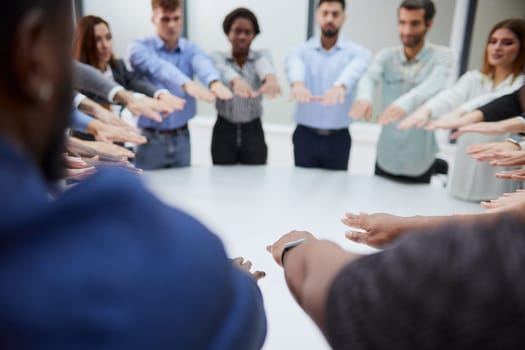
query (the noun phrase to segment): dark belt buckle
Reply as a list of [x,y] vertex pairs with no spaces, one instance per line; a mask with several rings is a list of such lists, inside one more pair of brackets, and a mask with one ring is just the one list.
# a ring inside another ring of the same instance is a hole
[[318,135],[323,136],[328,136],[332,133],[331,132],[330,130],[320,129],[316,129],[316,130],[318,134]]

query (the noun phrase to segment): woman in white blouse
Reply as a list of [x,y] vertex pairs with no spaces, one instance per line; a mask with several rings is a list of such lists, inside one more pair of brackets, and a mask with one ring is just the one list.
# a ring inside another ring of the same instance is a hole
[[[429,130],[440,128],[442,123],[448,120],[460,118],[464,114],[468,113],[500,96],[511,93],[522,86],[524,79],[522,72],[525,61],[525,19],[508,19],[496,24],[489,34],[484,54],[483,64],[481,70],[473,70],[466,73],[450,88],[441,92],[410,115],[398,127],[402,129],[407,129],[411,127],[424,127]],[[464,152],[470,144],[501,141],[505,139],[506,135],[492,136],[476,134],[464,134],[458,140],[454,164],[449,182],[449,189],[452,196],[465,200],[478,201],[494,198],[505,192],[512,192],[521,186],[519,182],[496,179],[495,173],[504,169],[493,167],[489,164],[476,161]],[[441,117],[437,120],[428,122],[430,117]]]

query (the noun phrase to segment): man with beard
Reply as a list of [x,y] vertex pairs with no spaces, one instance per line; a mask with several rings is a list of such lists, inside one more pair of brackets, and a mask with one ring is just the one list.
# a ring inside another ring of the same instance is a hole
[[[64,131],[70,120],[72,83],[71,76],[71,8],[69,0],[5,0],[0,15],[0,185],[0,257],[0,348],[6,349],[256,349],[262,346],[266,327],[261,295],[254,280],[263,276],[259,271],[251,276],[229,262],[219,239],[193,218],[164,204],[147,192],[137,178],[121,170],[102,170],[96,175],[56,198],[49,197],[49,184],[60,177],[64,169],[62,162]],[[248,271],[251,263],[236,259],[236,264]]]
[[320,28],[321,35],[312,38],[289,54],[286,61],[286,74],[292,87],[291,98],[298,102],[295,114],[297,125],[293,135],[295,165],[301,167],[347,170],[351,144],[351,138],[348,128],[351,121],[346,117],[346,113],[354,99],[355,87],[362,74],[366,71],[371,55],[368,50],[340,36],[340,30],[345,20],[345,0],[320,0],[317,7],[316,20]]
[[397,128],[399,119],[409,114],[445,87],[449,79],[453,65],[453,54],[449,48],[434,45],[425,40],[425,36],[431,28],[435,10],[434,4],[428,0],[404,0],[398,9],[398,28],[402,46],[386,48],[377,53],[367,72],[360,81],[355,103],[348,114],[355,119],[372,118],[372,102],[376,85],[382,83],[382,104],[386,107],[378,117],[378,121],[383,127],[377,146],[376,174],[401,181],[419,183],[428,183],[435,170],[446,173],[444,161],[436,159],[437,146],[433,132],[417,129],[402,131]]

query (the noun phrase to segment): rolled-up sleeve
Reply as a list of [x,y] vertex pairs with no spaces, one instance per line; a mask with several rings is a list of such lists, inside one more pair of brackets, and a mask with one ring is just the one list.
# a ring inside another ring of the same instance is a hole
[[339,77],[335,83],[338,84],[340,83],[344,85],[348,93],[352,92],[357,84],[362,75],[366,72],[370,62],[371,58],[371,52],[368,50],[357,45],[352,45],[351,49],[354,53],[354,56],[350,63],[346,66]]
[[290,84],[292,84],[295,82],[305,82],[305,70],[306,68],[304,62],[301,57],[301,48],[299,47],[292,50],[289,54],[286,59],[285,65],[285,69],[286,75]]
[[169,89],[177,90],[187,82],[191,80],[189,77],[182,72],[174,65],[155,54],[154,49],[147,43],[140,40],[136,40],[131,43],[128,48],[129,58],[131,64],[134,69],[146,75],[153,76]]
[[434,66],[427,78],[417,86],[397,99],[393,104],[401,108],[406,111],[411,111],[420,106],[426,101],[440,91],[445,88],[450,78],[454,63],[452,51],[448,50],[444,50],[438,54],[437,54]]

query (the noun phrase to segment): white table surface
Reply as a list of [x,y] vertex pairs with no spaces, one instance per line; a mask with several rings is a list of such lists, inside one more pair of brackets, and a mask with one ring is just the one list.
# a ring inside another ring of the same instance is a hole
[[478,204],[459,201],[449,196],[445,189],[428,185],[407,185],[373,176],[363,176],[351,175],[347,172],[285,167],[257,166],[253,167],[239,166],[226,167],[210,166],[193,166],[193,167],[146,172],[144,178],[148,187],[164,201],[195,216],[219,236],[224,243],[230,257],[242,256],[251,260],[255,268],[266,272],[268,276],[259,282],[264,298],[268,321],[268,333],[264,349],[329,349],[327,343],[312,322],[297,305],[286,287],[282,271],[274,262],[264,248],[282,234],[294,229],[308,230],[318,237],[335,241],[346,249],[359,253],[371,253],[374,249],[348,241],[344,237],[345,227],[340,221],[346,211],[385,212],[400,215],[440,215],[458,212],[477,212],[481,210]]

